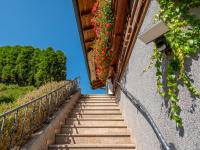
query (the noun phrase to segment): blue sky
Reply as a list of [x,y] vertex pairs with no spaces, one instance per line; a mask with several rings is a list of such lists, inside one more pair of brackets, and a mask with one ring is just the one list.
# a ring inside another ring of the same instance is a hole
[[77,76],[81,76],[81,83],[82,93],[104,93],[104,90],[91,90],[90,86],[85,63],[81,46],[75,17],[72,2],[72,0],[0,0],[0,46],[11,45],[31,45],[34,47],[42,48],[46,48],[50,46],[56,49],[60,49],[64,51],[68,58],[67,65],[67,78],[72,79]]

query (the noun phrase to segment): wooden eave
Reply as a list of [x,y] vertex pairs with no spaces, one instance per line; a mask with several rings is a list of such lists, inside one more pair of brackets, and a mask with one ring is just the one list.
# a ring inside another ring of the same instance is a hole
[[90,83],[93,89],[99,88],[105,86],[105,85],[102,81],[97,78],[95,68],[94,55],[94,51],[92,47],[93,42],[95,39],[95,34],[93,30],[93,25],[91,24],[91,20],[93,16],[91,12],[93,6],[96,1],[97,0],[73,0],[74,8],[74,9],[76,13],[77,22],[82,45],[86,63],[88,71],[89,79],[90,79]]
[[[114,14],[114,26],[111,37],[111,41],[113,52],[111,67],[114,71],[114,77],[113,75],[114,80],[118,80],[119,81],[122,77],[129,60],[139,32],[141,27],[149,5],[150,0],[112,0],[112,7]],[[95,33],[94,35],[93,27],[90,20],[91,20],[93,16],[91,12],[92,7],[96,0],[73,0],[76,13],[77,21],[79,27],[79,31],[84,51],[85,57],[86,62],[91,85],[93,89],[100,88],[106,85],[96,77],[95,65],[94,61],[92,45],[95,38]]]

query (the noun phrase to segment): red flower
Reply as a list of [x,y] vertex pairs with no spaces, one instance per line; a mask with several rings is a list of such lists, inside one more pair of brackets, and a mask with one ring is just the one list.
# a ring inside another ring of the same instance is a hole
[[106,32],[106,36],[110,35],[109,34],[109,32]]
[[111,24],[110,23],[106,23],[106,28],[110,28],[111,26]]
[[94,3],[92,10],[92,14],[95,14],[97,10],[98,4],[98,2]]
[[99,36],[99,34],[97,30],[95,30],[95,33],[98,38]]
[[106,47],[101,50],[104,51],[104,52],[108,50],[108,47]]
[[100,70],[98,69],[95,70],[97,71],[95,72],[100,73]]

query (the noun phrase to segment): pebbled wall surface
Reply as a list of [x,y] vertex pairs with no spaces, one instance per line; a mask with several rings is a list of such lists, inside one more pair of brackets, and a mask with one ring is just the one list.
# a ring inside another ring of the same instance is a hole
[[[200,150],[200,100],[192,97],[186,88],[179,84],[179,89],[180,105],[182,109],[181,115],[182,119],[183,117],[184,129],[178,130],[177,131],[175,123],[168,118],[168,112],[167,105],[164,101],[162,97],[159,96],[156,91],[156,80],[155,73],[156,71],[154,67],[145,73],[142,72],[149,64],[153,48],[153,43],[146,45],[138,38],[135,45],[125,73],[121,82],[125,85],[125,86],[136,98],[140,100],[150,113],[166,139],[168,143],[173,143],[177,150]],[[129,101],[126,97],[122,92],[118,92],[119,99],[119,104],[123,113],[125,119],[134,137],[137,144],[137,150],[160,150],[160,145],[153,131],[147,122],[143,117]],[[187,70],[195,86],[200,90],[200,60],[199,58],[200,54],[192,59],[187,59]],[[159,10],[159,6],[156,0],[151,0],[151,3],[141,28],[140,33],[146,29],[153,24],[153,20],[155,13]],[[193,11],[199,11],[200,9],[196,9]]]

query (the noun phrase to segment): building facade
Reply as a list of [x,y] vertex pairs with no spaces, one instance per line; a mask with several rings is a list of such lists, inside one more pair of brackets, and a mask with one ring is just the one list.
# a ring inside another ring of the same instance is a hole
[[[179,104],[182,110],[180,115],[183,120],[183,128],[177,128],[176,123],[169,118],[169,105],[167,101],[158,94],[156,83],[156,71],[155,67],[150,68],[146,73],[144,69],[149,65],[151,56],[155,47],[153,42],[146,44],[139,39],[139,35],[141,34],[154,24],[155,14],[160,11],[160,6],[157,0],[126,1],[114,0],[112,4],[115,18],[115,23],[112,34],[112,42],[114,49],[118,55],[115,55],[115,73],[113,81],[121,82],[125,88],[145,106],[151,115],[167,142],[174,148],[180,150],[196,150],[200,149],[200,102],[198,98],[193,97],[187,89],[181,83],[178,85],[179,89],[178,95],[180,99]],[[116,95],[123,114],[126,121],[127,122],[132,134],[135,138],[138,150],[154,150],[161,149],[161,146],[152,128],[144,117],[123,93],[123,92],[116,88],[115,95]],[[200,69],[200,60],[198,59],[200,54],[198,53],[195,57],[187,58],[185,62],[187,73],[195,86],[200,90],[200,75],[199,77]],[[80,6],[83,5],[81,0],[77,0],[74,5],[77,15],[78,24],[81,38],[84,39],[84,35],[86,31],[82,30],[87,28],[82,25],[83,20],[80,15],[85,13],[81,11]],[[88,69],[90,73],[90,80],[96,80],[96,76],[91,78],[91,73],[95,74],[95,66],[92,66],[92,60],[89,55],[85,57],[88,64]],[[102,82],[91,82],[91,84],[95,89],[105,85]],[[199,17],[200,11],[200,7],[191,9],[191,13],[192,13]],[[84,52],[87,52],[84,47],[87,47],[87,40],[82,40],[83,45]],[[167,59],[162,62],[167,64]],[[91,1],[89,2],[93,3],[96,1]]]

